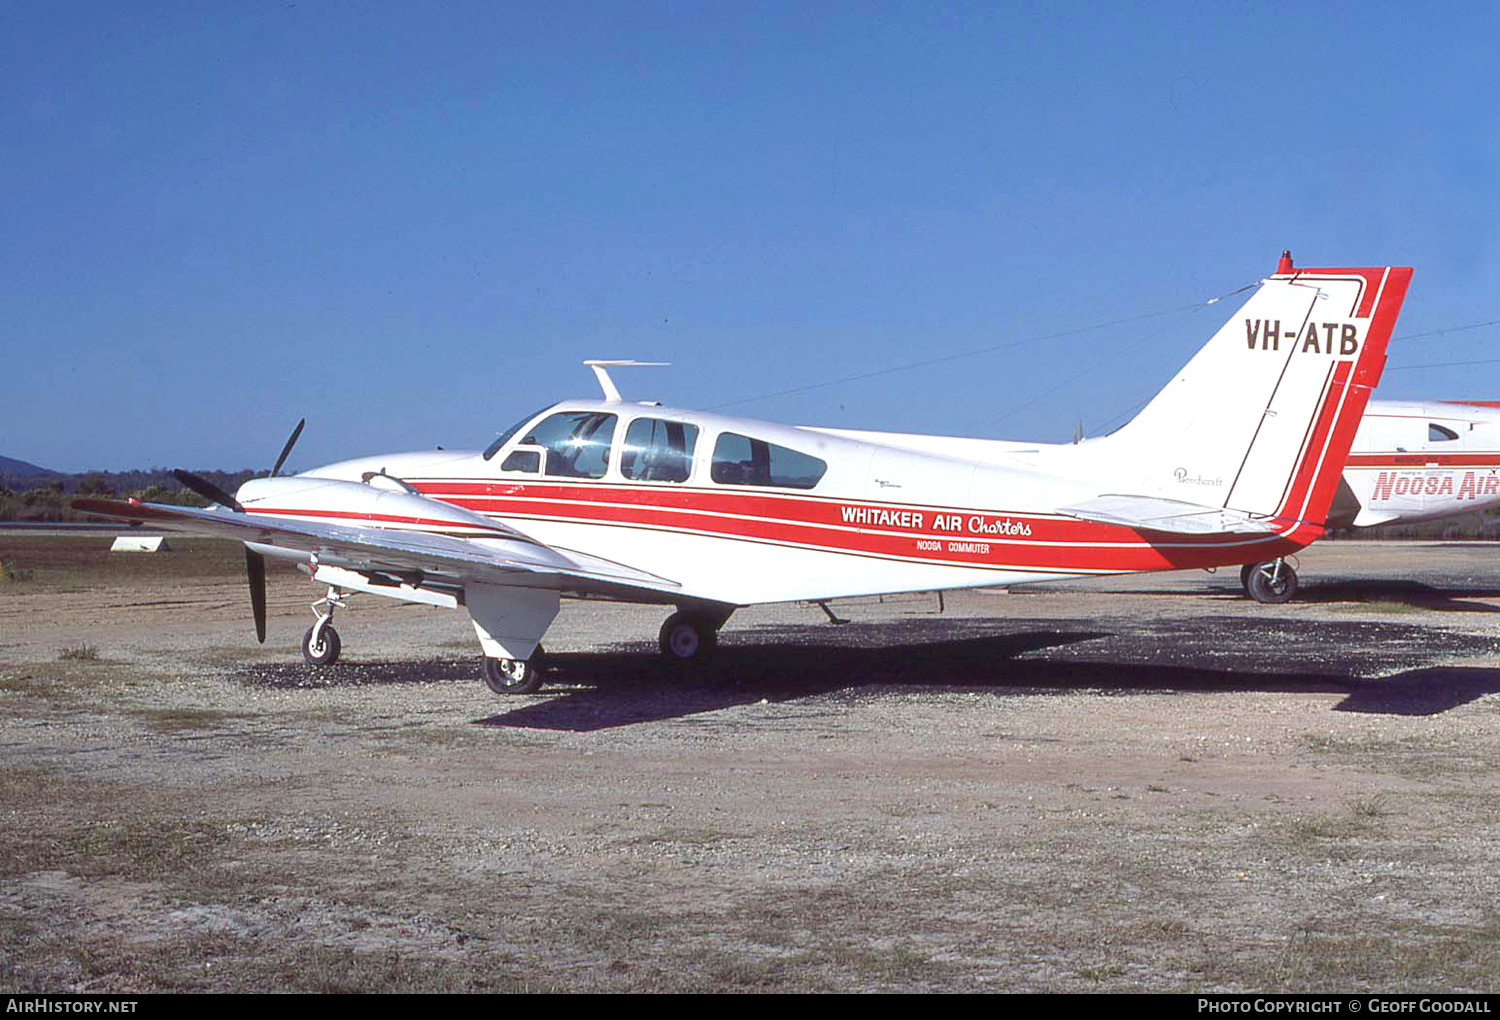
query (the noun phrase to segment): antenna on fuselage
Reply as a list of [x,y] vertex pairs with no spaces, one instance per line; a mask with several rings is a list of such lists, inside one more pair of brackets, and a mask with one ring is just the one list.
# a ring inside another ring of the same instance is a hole
[[661,367],[671,364],[660,362],[647,362],[631,360],[586,360],[582,363],[592,369],[602,389],[605,401],[611,403],[622,403],[622,396],[606,370],[611,367]]

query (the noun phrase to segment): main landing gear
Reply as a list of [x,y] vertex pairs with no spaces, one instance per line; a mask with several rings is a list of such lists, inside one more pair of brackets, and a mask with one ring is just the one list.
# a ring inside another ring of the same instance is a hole
[[545,683],[545,653],[540,643],[528,660],[505,659],[485,657],[483,666],[484,680],[493,693],[503,695],[516,695],[536,693]]
[[[711,658],[717,646],[717,634],[728,618],[699,611],[682,610],[670,615],[659,631],[659,648],[668,665],[685,673],[704,666]],[[501,695],[521,695],[537,693],[545,683],[547,669],[544,650],[539,644],[530,659],[522,660],[485,657],[483,661],[483,677],[491,692]]]
[[1282,558],[1244,565],[1241,569],[1240,578],[1247,595],[1264,604],[1282,604],[1292,600],[1298,588],[1298,578],[1295,569]]
[[688,610],[680,610],[669,617],[663,624],[659,633],[659,649],[669,664],[682,668],[700,667],[709,661],[716,649],[718,631],[728,619]]
[[[330,586],[325,597],[312,604],[312,610],[319,619],[305,634],[302,641],[302,651],[305,661],[311,665],[322,666],[331,665],[338,660],[341,650],[341,642],[338,634],[331,624],[334,609],[346,607],[345,598],[340,588]],[[327,606],[326,611],[321,610],[323,606]]]
[[705,661],[712,655],[717,643],[717,626],[704,618],[685,612],[676,612],[664,622],[659,632],[659,647],[662,654],[668,661],[680,664],[695,664]]

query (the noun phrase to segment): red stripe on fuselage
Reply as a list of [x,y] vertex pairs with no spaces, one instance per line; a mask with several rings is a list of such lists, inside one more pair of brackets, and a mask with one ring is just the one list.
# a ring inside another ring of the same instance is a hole
[[1386,453],[1354,454],[1349,457],[1347,463],[1349,467],[1366,468],[1456,467],[1500,468],[1500,452],[1477,452],[1458,454],[1412,453]]
[[[692,489],[628,488],[619,485],[446,481],[406,479],[426,495],[524,527],[525,520],[646,529],[733,540],[768,543],[820,551],[950,565],[1045,572],[1127,572],[1237,563],[1259,556],[1287,553],[1317,537],[1316,529],[1293,528],[1283,536],[1163,535],[1152,542],[1133,529],[1046,515],[1008,513],[970,508],[934,507]],[[913,527],[879,528],[844,522],[843,509],[897,509],[913,516]],[[934,519],[957,516],[962,531],[933,530]]]

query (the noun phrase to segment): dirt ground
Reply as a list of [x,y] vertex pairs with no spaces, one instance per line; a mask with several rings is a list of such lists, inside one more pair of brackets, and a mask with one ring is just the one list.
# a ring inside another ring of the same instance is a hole
[[168,554],[107,555],[109,536],[0,536],[0,991],[326,990],[1381,991],[1500,990],[1500,548],[1485,544],[1324,544],[1302,555],[1303,598],[1280,608],[1247,602],[1230,575],[1169,574],[1025,589],[836,602],[843,627],[805,604],[742,610],[727,625],[714,674],[685,680],[664,675],[653,649],[664,609],[568,602],[548,637],[553,684],[535,696],[498,699],[479,682],[477,644],[464,614],[362,598],[338,619],[345,661],[321,671],[302,665],[297,646],[318,593],[300,573],[272,569],[270,640],[255,644],[237,545],[174,539]]

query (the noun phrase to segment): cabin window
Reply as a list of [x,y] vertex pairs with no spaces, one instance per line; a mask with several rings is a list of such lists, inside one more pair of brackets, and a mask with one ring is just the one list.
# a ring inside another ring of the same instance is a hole
[[821,459],[784,447],[742,435],[727,432],[720,435],[714,449],[711,472],[712,481],[721,484],[769,486],[802,489],[810,489],[816,486],[826,471],[827,465]]
[[1431,442],[1443,442],[1457,440],[1459,437],[1457,432],[1446,427],[1433,423],[1429,423],[1428,430],[1428,440]]
[[682,483],[686,481],[691,473],[692,459],[699,430],[697,426],[685,423],[651,418],[638,418],[628,427],[620,458],[621,474],[629,480]]
[[608,469],[610,449],[617,420],[617,415],[599,412],[574,411],[551,415],[532,428],[522,440],[522,444],[542,447],[545,452],[544,474],[551,476],[582,478],[602,478]]
[[515,450],[508,455],[501,466],[501,471],[514,472],[522,472],[534,474],[540,473],[540,453],[535,450]]
[[515,423],[496,437],[482,453],[483,460],[488,461],[518,432],[546,408],[539,408]]

